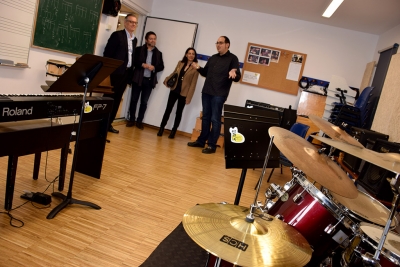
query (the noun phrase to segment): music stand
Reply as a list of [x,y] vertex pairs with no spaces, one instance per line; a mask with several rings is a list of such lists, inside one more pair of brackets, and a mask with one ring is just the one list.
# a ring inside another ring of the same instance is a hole
[[123,61],[87,54],[85,54],[76,61],[58,80],[53,83],[47,91],[50,92],[84,92],[82,102],[78,128],[76,134],[76,138],[75,147],[68,190],[67,195],[57,192],[52,193],[52,196],[62,199],[62,202],[57,206],[47,215],[47,219],[52,219],[64,208],[70,204],[78,204],[91,207],[97,209],[101,209],[101,207],[93,203],[72,198],[72,192],[75,169],[77,162],[80,137],[82,123],[85,112],[86,94],[91,91],[117,68],[122,65]]
[[[225,152],[226,168],[241,168],[242,172],[234,204],[238,206],[247,170],[247,168],[263,168],[264,163],[270,140],[268,132],[269,128],[273,126],[279,126],[280,122],[279,113],[271,110],[247,108],[224,104],[224,130]],[[274,144],[266,168],[279,168],[279,151]],[[233,134],[239,134],[244,136],[245,141],[242,143],[232,141]]]

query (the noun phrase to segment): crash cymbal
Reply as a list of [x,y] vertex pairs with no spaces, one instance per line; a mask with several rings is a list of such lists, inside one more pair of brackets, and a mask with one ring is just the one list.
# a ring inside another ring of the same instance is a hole
[[337,149],[359,158],[378,166],[382,168],[396,173],[400,173],[400,156],[393,153],[379,153],[365,148],[361,148],[338,141],[318,136],[311,136],[320,141]]
[[[273,142],[277,147],[293,164],[295,166],[301,170],[309,177],[310,177],[321,185],[334,192],[344,197],[351,198],[356,198],[358,194],[357,188],[352,181],[340,167],[325,154],[319,154],[317,148],[309,142],[297,135],[285,129],[278,127],[269,127],[269,135],[274,137]],[[354,146],[346,144],[346,145],[358,148]]]
[[228,204],[207,203],[195,206],[186,211],[182,221],[184,228],[189,236],[200,246],[214,255],[222,259],[240,266],[274,266],[278,267],[297,266],[304,266],[311,258],[312,251],[307,241],[299,232],[289,225],[270,215],[256,213],[254,222],[247,222],[245,219],[249,212],[249,208]]
[[364,146],[351,136],[348,133],[337,126],[332,124],[329,122],[321,118],[314,115],[309,115],[309,119],[321,130],[327,135],[334,140],[340,141],[356,146],[363,148]]

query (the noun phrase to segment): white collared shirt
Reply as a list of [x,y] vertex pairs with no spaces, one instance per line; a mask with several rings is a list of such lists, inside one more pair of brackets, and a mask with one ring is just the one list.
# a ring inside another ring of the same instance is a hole
[[127,68],[130,68],[132,65],[132,53],[134,53],[134,49],[132,41],[133,41],[135,37],[134,33],[132,33],[132,37],[129,32],[125,29],[125,31],[127,35],[128,51],[128,61]]

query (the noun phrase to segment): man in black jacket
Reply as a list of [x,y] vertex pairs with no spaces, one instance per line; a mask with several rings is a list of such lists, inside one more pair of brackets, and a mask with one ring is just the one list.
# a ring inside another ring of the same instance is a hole
[[134,65],[135,67],[133,75],[133,79],[131,99],[129,111],[129,119],[126,125],[127,127],[131,127],[135,125],[135,118],[138,100],[141,99],[138,115],[136,121],[136,127],[142,130],[144,129],[142,122],[147,108],[147,103],[153,88],[158,84],[157,77],[157,73],[164,69],[164,65],[161,52],[155,47],[157,38],[154,32],[151,31],[146,33],[145,38],[145,45],[135,48]]
[[238,58],[229,51],[230,43],[229,37],[222,36],[217,39],[216,45],[218,53],[213,55],[207,62],[204,68],[200,67],[198,63],[193,63],[191,67],[196,68],[201,75],[206,77],[202,92],[202,99],[203,113],[201,134],[195,142],[189,142],[187,146],[196,147],[204,147],[207,140],[208,142],[208,147],[202,150],[202,153],[209,154],[216,152],[216,144],[220,133],[221,125],[221,118],[223,106],[228,96],[233,81],[238,82],[241,77]]
[[110,75],[111,84],[113,87],[113,94],[105,94],[104,96],[110,97],[114,99],[113,108],[111,112],[108,131],[114,133],[118,133],[120,132],[112,127],[112,123],[115,118],[123,95],[127,84],[131,84],[133,75],[133,69],[134,53],[137,43],[137,39],[134,34],[134,32],[138,24],[137,19],[133,14],[128,14],[125,18],[124,23],[125,29],[123,30],[113,32],[110,37],[105,48],[103,56],[124,61],[125,62]]

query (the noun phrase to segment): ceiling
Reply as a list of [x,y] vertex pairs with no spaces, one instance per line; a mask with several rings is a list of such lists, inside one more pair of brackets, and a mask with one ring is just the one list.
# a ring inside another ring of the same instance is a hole
[[380,35],[400,24],[400,0],[345,0],[331,18],[325,18],[321,15],[332,0],[191,0],[193,1],[247,10],[275,15],[313,22],[372,34]]

